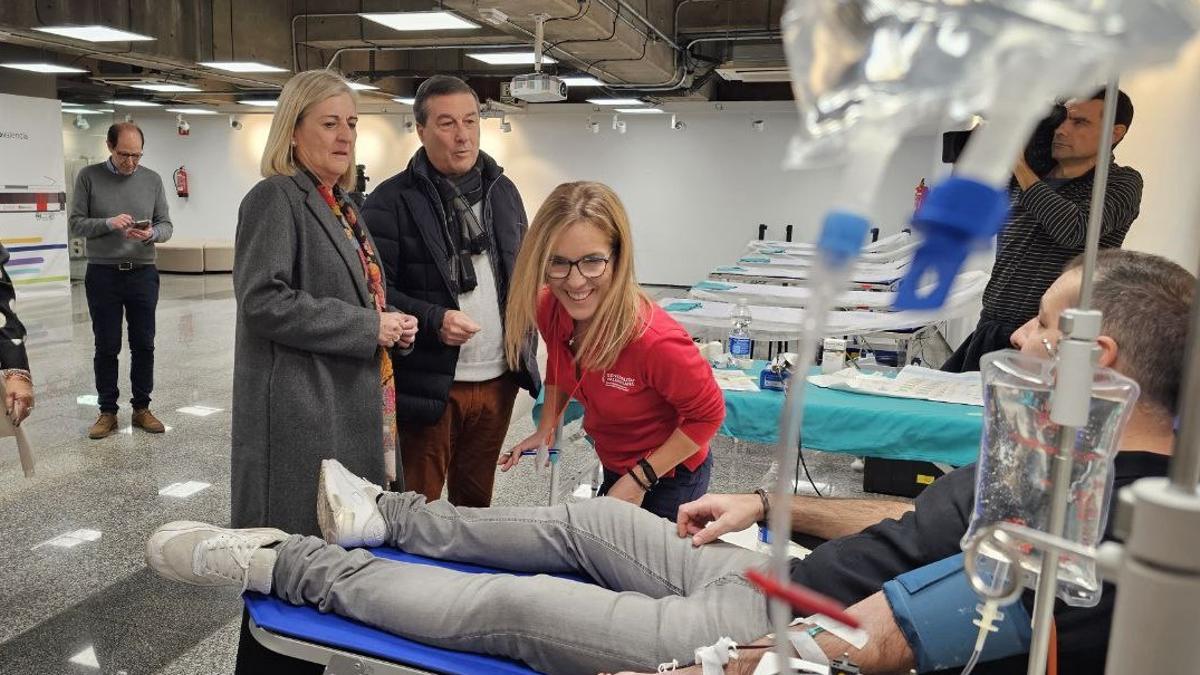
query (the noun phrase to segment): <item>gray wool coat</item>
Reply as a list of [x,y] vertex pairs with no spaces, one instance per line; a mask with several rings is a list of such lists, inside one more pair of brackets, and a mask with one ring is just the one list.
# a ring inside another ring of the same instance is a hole
[[356,249],[307,174],[276,176],[261,180],[242,200],[237,224],[233,281],[237,305],[234,365],[232,437],[232,526],[237,527],[276,527],[292,533],[319,535],[315,506],[320,460],[334,457],[355,474],[381,485],[385,479],[378,353],[379,318],[368,290]]

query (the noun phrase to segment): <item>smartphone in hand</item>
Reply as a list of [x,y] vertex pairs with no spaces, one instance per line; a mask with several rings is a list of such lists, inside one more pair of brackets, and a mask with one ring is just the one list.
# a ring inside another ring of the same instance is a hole
[[144,220],[137,220],[133,223],[132,228],[140,230],[150,230],[152,221],[148,219]]

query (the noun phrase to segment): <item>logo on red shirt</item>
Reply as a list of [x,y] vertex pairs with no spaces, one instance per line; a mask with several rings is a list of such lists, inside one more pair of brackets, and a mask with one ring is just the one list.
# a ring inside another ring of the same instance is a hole
[[608,387],[616,389],[623,392],[629,392],[635,387],[635,380],[631,377],[624,376],[616,373],[604,373],[603,384]]

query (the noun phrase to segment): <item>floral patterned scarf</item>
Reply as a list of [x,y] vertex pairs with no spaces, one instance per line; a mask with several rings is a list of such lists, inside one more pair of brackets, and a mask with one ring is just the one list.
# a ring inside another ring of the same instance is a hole
[[[359,259],[362,265],[368,288],[378,312],[386,312],[386,292],[378,256],[364,229],[359,222],[356,210],[340,187],[329,188],[313,178],[314,184],[343,227],[345,236],[355,244]],[[380,376],[382,399],[383,447],[386,475],[388,482],[394,482],[397,477],[396,461],[397,427],[395,404],[396,400],[393,366],[388,350],[380,346]]]

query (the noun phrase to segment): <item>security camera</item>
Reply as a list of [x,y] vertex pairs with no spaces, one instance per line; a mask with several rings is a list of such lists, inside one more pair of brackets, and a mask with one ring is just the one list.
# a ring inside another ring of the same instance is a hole
[[512,131],[512,127],[511,123],[507,121],[506,117],[502,116],[501,118],[500,129],[503,133],[509,133]]
[[185,119],[182,114],[177,114],[177,127],[178,135],[182,136],[186,136],[190,134],[190,124]]
[[765,129],[765,121],[760,119],[752,121],[752,128],[757,132],[763,132]]
[[625,134],[627,130],[627,126],[625,120],[621,120],[617,122],[616,130],[621,134]]
[[236,130],[240,130],[243,128],[243,124],[236,117],[231,115],[229,118],[229,122],[230,128]]
[[686,129],[686,124],[678,119],[676,114],[672,114],[670,120],[670,124],[669,128],[677,131],[681,131]]
[[591,133],[595,134],[599,134],[600,128],[600,123],[594,121],[589,122],[589,126]]
[[90,124],[84,115],[77,114],[73,124],[75,128],[86,131],[90,128]]
[[414,120],[405,116],[403,124],[403,128],[406,133],[412,133],[415,129],[415,124]]

